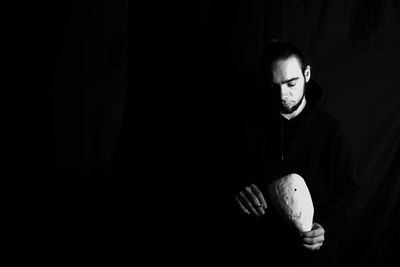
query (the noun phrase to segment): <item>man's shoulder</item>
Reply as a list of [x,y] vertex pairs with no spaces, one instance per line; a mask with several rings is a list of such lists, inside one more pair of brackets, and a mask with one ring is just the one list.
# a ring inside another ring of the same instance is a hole
[[339,119],[332,113],[326,110],[322,109],[316,109],[313,113],[312,118],[313,122],[317,124],[318,126],[331,131],[341,131],[342,129],[341,123]]
[[336,116],[331,112],[325,109],[315,109],[314,113],[317,118],[320,119],[330,122],[334,123],[338,123],[339,122]]

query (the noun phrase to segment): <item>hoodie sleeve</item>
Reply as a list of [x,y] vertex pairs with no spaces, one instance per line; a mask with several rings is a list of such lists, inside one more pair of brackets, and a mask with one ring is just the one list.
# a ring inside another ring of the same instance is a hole
[[336,236],[342,227],[349,221],[351,208],[354,201],[359,190],[359,186],[357,181],[351,146],[343,131],[339,128],[332,141],[331,158],[330,170],[333,181],[333,188],[331,197],[315,221],[320,223],[325,228],[327,236]]

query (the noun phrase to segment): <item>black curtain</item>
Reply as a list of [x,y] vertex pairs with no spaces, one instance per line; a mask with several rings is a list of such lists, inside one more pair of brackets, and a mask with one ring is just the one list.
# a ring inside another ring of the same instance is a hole
[[6,249],[5,259],[31,262],[35,259],[63,262],[78,259],[79,254],[93,259],[102,258],[100,251],[109,251],[115,230],[109,175],[112,171],[117,139],[120,134],[127,86],[128,58],[128,1],[13,1],[5,5],[5,19],[3,35],[3,57],[4,74],[2,90],[2,134],[1,165],[3,173],[2,200],[4,235],[2,243]]
[[[263,44],[272,38],[279,38],[295,42],[305,51],[311,61],[312,77],[324,87],[326,94],[324,106],[342,122],[353,149],[361,191],[353,208],[351,224],[347,225],[342,242],[334,256],[335,262],[330,264],[361,266],[387,266],[391,260],[396,261],[396,240],[399,236],[399,170],[397,166],[399,139],[399,74],[397,63],[400,59],[399,44],[399,5],[393,1],[193,1],[186,3],[164,1],[158,4],[141,2],[135,5],[135,60],[133,81],[139,109],[135,112],[143,126],[131,131],[142,133],[142,139],[137,139],[144,168],[138,179],[144,183],[144,199],[154,201],[153,209],[141,205],[150,219],[145,233],[154,237],[146,248],[161,248],[157,250],[177,261],[184,255],[194,253],[196,259],[212,258],[229,259],[229,254],[223,254],[224,237],[220,230],[230,226],[224,214],[223,190],[229,181],[226,174],[231,167],[231,143],[240,113],[265,108],[262,83],[257,74],[257,63],[262,52]],[[171,244],[177,240],[177,247]]]
[[336,262],[357,266],[385,266],[395,259],[400,215],[398,154],[399,144],[399,59],[400,7],[397,1],[344,1],[297,1],[247,1],[82,1],[26,3],[20,2],[7,4],[5,29],[3,33],[3,64],[5,68],[1,101],[2,121],[2,141],[3,203],[6,245],[17,254],[32,252],[36,256],[69,255],[93,255],[92,259],[102,259],[115,253],[121,256],[134,254],[151,255],[145,259],[183,261],[187,255],[200,260],[216,256],[229,261],[229,254],[223,253],[224,236],[218,231],[228,226],[222,197],[231,163],[231,145],[240,113],[263,107],[262,84],[257,74],[257,64],[265,42],[272,38],[281,38],[296,42],[311,59],[312,75],[327,91],[325,107],[340,119],[349,137],[354,151],[361,191],[353,210],[353,220],[346,230],[346,237],[336,253]]

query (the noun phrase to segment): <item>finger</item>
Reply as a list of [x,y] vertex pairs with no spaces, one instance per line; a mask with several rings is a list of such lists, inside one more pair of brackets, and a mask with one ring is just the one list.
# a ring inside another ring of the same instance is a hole
[[322,247],[323,243],[324,242],[318,242],[320,243],[310,244],[303,244],[304,247],[312,250],[318,249]]
[[260,201],[262,206],[265,208],[267,208],[267,204],[262,193],[255,184],[251,184],[253,185],[250,185],[252,191],[257,197]]
[[244,205],[250,212],[258,217],[259,216],[260,216],[252,204],[243,192],[242,191],[239,193],[240,199]]
[[252,191],[251,187],[250,186],[246,186],[248,187],[245,187],[245,191],[247,196],[249,197],[253,204],[255,204],[255,206],[262,206],[259,200],[256,196]]
[[303,245],[305,248],[311,251],[313,251],[320,250],[321,246],[317,246]]
[[253,205],[257,210],[259,214],[264,215],[265,213],[263,209],[263,206],[257,197],[252,191],[251,187],[249,186],[245,188],[246,195],[250,198],[250,200]]
[[303,238],[303,243],[308,244],[314,244],[322,242],[325,240],[324,235],[322,235],[317,237],[311,238]]
[[304,247],[309,250],[314,251],[314,250],[318,250],[322,247],[323,243],[321,242],[319,243],[318,243],[311,245],[307,244],[303,244],[303,248]]
[[245,208],[245,207],[236,195],[235,199],[239,206],[239,207],[244,213],[249,214],[251,213]]
[[310,231],[306,232],[302,232],[299,234],[303,237],[306,237],[311,238],[323,235],[325,234],[325,230],[321,227],[323,226],[318,225],[312,228],[314,228],[314,229]]
[[319,229],[323,229],[323,227],[318,223],[313,223],[312,228],[312,230]]
[[256,216],[260,216],[252,202],[250,201],[246,194],[242,191],[239,193],[240,199],[243,204],[250,212],[251,213]]

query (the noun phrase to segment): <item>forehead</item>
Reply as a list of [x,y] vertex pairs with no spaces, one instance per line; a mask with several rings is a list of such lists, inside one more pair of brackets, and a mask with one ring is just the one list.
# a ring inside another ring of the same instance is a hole
[[290,56],[290,57],[284,59],[280,59],[276,61],[271,65],[271,69],[272,79],[275,81],[285,80],[302,76],[302,70],[301,65],[298,59],[294,56]]

